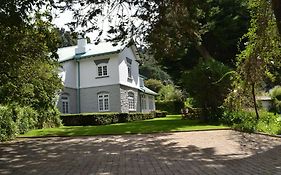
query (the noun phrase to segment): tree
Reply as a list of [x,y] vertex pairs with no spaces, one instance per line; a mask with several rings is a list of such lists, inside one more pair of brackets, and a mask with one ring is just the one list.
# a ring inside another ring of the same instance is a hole
[[36,12],[42,7],[52,3],[52,1],[29,0],[24,2],[20,1],[5,1],[0,3],[0,45],[1,49],[0,56],[1,60],[0,65],[0,105],[10,105],[18,107],[31,107],[38,112],[37,127],[52,126],[58,125],[60,123],[58,110],[56,109],[55,102],[55,98],[62,86],[60,78],[58,76],[58,71],[59,65],[57,61],[57,56],[56,52],[58,44],[58,39],[56,36],[54,27],[50,22],[52,18],[48,12]]
[[281,1],[279,0],[272,0],[271,3],[272,1],[272,6],[276,20],[277,26],[279,30],[279,34],[281,34]]
[[[231,106],[235,107],[245,107],[245,105],[249,107],[254,107],[256,115],[256,119],[259,120],[259,115],[257,107],[256,96],[256,90],[261,84],[265,79],[265,77],[269,77],[273,82],[275,78],[271,71],[273,68],[280,67],[280,52],[281,42],[276,25],[276,18],[274,18],[272,9],[269,1],[257,0],[250,0],[249,3],[249,7],[251,11],[251,26],[248,31],[248,33],[243,37],[247,39],[246,48],[238,55],[237,70],[237,74],[236,79],[234,82],[234,91],[230,95],[234,100],[236,104]],[[251,93],[251,101],[252,105],[245,103],[242,96],[249,96]],[[241,96],[242,98],[236,98]],[[237,95],[242,94],[244,95]]]

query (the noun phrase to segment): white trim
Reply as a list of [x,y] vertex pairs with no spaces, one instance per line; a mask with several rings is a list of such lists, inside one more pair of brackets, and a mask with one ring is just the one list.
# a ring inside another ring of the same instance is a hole
[[110,111],[110,104],[109,93],[99,93],[97,94],[98,96],[98,110],[101,112]]

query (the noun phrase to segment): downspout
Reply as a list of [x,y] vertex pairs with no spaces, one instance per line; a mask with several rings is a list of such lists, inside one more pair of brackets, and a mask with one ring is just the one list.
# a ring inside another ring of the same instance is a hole
[[80,60],[79,59],[75,60],[77,61],[78,67],[78,73],[77,71],[78,80],[77,95],[77,113],[81,113],[81,105],[80,90]]

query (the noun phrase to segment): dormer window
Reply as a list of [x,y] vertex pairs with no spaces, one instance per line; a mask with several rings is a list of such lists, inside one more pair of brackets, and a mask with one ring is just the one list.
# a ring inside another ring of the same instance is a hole
[[130,78],[131,80],[132,76],[132,60],[130,58],[126,57],[127,66],[128,70],[128,78]]

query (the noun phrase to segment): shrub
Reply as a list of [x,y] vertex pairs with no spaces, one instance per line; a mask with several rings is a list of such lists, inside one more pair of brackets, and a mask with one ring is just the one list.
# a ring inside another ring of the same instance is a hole
[[130,122],[140,120],[151,119],[157,117],[164,117],[166,116],[166,112],[162,112],[156,111],[157,112],[145,113],[89,113],[73,114],[69,114],[61,115],[62,123],[66,126],[81,126],[100,125],[104,125],[116,123]]
[[270,96],[272,97],[273,103],[273,111],[276,112],[281,113],[281,87],[279,86],[275,86],[274,88],[270,90]]
[[31,129],[34,129],[36,125],[37,121],[38,114],[37,113],[34,109],[28,106],[21,107],[14,104],[10,104],[12,105],[2,106],[0,104],[0,141],[3,141],[10,140],[16,137],[17,134],[22,134],[26,132]]
[[231,86],[231,82],[229,74],[230,70],[227,66],[215,60],[211,59],[206,61],[201,60],[193,69],[185,73],[182,78],[184,86],[186,90],[190,95],[193,99],[194,107],[203,108],[205,111],[210,110],[211,114],[207,114],[204,116],[215,116],[220,112],[219,108],[223,103],[226,96],[229,92]]
[[271,134],[281,134],[281,120],[280,115],[276,115],[273,113],[265,111],[261,111],[260,114],[260,120],[258,121],[256,120],[255,113],[252,111],[247,111],[242,110],[238,111],[225,111],[222,120],[225,124],[227,124],[231,126],[235,129],[247,132],[257,132],[257,131],[266,133]]
[[36,125],[37,121],[38,114],[35,110],[30,107],[15,107],[15,111],[17,116],[17,122],[18,130],[19,134],[22,134],[30,130],[30,129],[34,129]]
[[56,108],[52,108],[50,107],[46,109],[40,109],[38,112],[38,122],[37,120],[36,128],[44,128],[53,127],[57,127],[61,126],[60,113],[58,109]]
[[0,141],[4,141],[12,139],[16,136],[17,132],[16,118],[15,117],[13,114],[13,110],[11,106],[0,106]]

